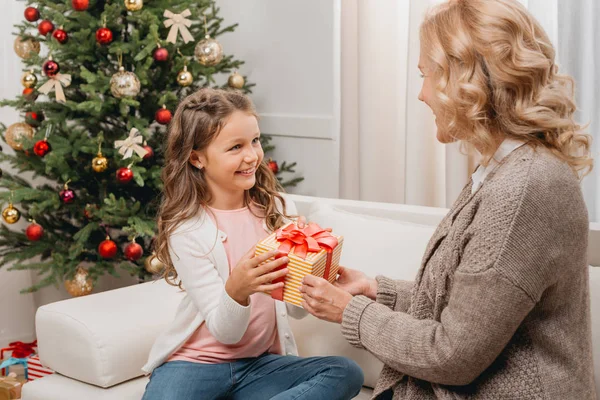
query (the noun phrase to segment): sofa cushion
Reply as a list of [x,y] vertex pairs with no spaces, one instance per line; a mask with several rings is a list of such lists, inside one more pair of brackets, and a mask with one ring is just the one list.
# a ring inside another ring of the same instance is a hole
[[[429,239],[435,230],[435,226],[409,223],[398,220],[355,214],[325,203],[317,203],[312,206],[307,218],[325,227],[332,227],[335,233],[344,236],[344,246],[340,260],[343,266],[360,270],[373,277],[380,274],[398,279],[413,280],[418,270],[422,256]],[[311,316],[301,320],[290,320],[298,347],[301,356],[342,355],[352,359],[360,365],[364,372],[366,385],[373,388],[383,364],[368,352],[351,346],[342,336],[339,325],[319,320]]]
[[[145,388],[149,380],[146,376],[127,381],[109,388],[101,388],[71,379],[58,374],[54,374],[43,378],[32,381],[23,386],[22,396],[21,400],[133,400],[140,400],[144,394]],[[367,400],[371,398],[372,391],[364,387],[360,393],[354,400]]]
[[117,399],[122,400],[140,400],[142,397],[149,379],[146,377],[135,378],[111,387],[107,389],[85,383],[57,374],[52,374],[40,379],[32,381],[23,386],[21,400],[113,400]]
[[78,298],[57,302],[40,307],[36,314],[36,329],[41,363],[61,374],[88,383],[102,387],[109,387],[142,375],[141,367],[145,364],[151,347],[159,333],[163,331],[172,320],[183,295],[178,288],[168,285],[164,280],[160,280]]

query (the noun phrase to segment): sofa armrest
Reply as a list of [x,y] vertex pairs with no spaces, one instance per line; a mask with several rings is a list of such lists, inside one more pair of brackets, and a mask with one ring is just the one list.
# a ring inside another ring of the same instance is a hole
[[141,369],[145,363],[155,339],[173,319],[183,294],[178,288],[169,285],[161,280],[53,303],[40,307],[36,314],[36,329],[40,359],[44,365],[65,376],[102,387],[109,387],[144,374]]

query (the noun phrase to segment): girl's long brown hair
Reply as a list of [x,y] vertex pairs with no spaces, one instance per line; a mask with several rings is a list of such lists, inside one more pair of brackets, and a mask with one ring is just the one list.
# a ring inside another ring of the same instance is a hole
[[[204,88],[186,97],[179,105],[168,131],[165,152],[165,163],[161,175],[164,187],[158,217],[158,232],[154,245],[157,258],[165,265],[163,276],[169,284],[181,287],[181,282],[177,282],[178,275],[171,259],[169,240],[172,233],[186,220],[198,215],[211,202],[211,195],[203,171],[191,165],[189,159],[192,150],[205,150],[227,122],[228,118],[236,111],[241,111],[258,117],[253,104],[249,98],[240,92],[208,88]],[[259,208],[261,215],[265,217],[268,228],[274,230],[281,226],[286,215],[285,201],[281,195],[282,187],[264,161],[256,169],[256,186],[245,192],[245,205],[252,203]],[[282,205],[281,212],[277,208],[277,200]]]

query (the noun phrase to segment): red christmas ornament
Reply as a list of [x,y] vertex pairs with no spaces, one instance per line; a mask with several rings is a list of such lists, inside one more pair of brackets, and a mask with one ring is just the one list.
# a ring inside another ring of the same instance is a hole
[[24,12],[25,19],[30,22],[34,22],[38,20],[40,18],[40,14],[38,9],[34,7],[27,7]]
[[61,200],[64,204],[70,204],[74,202],[75,198],[75,193],[73,190],[69,189],[67,184],[66,182],[62,190],[60,191],[59,196]]
[[113,258],[117,253],[117,246],[115,242],[109,239],[111,238],[107,236],[105,240],[100,243],[98,247],[98,252],[102,258],[109,259],[109,258]]
[[46,76],[51,77],[55,76],[60,71],[60,67],[59,64],[51,59],[48,59],[43,65],[43,71]]
[[89,5],[89,0],[72,0],[72,6],[74,10],[79,11],[86,11]]
[[134,175],[132,170],[127,167],[123,167],[125,168],[119,168],[116,172],[116,178],[118,182],[124,184],[130,182],[133,178]]
[[171,121],[172,117],[172,113],[167,109],[165,105],[163,105],[163,107],[156,112],[155,115],[155,120],[159,123],[163,125],[166,125]]
[[35,143],[33,150],[35,154],[39,156],[40,157],[44,157],[49,151],[50,153],[51,147],[49,143],[48,143],[46,139],[44,139]]
[[45,36],[49,33],[53,32],[55,28],[52,22],[48,20],[42,20],[38,25],[38,29],[39,33],[43,36]]
[[37,99],[38,95],[35,91],[35,89],[33,88],[25,88],[23,91],[23,95],[27,101],[34,101]]
[[96,31],[96,39],[98,43],[102,45],[106,45],[112,42],[113,38],[113,35],[111,30],[105,27],[102,27]]
[[276,161],[270,160],[269,159],[268,165],[269,169],[275,174],[277,174],[279,170],[279,167]]
[[34,222],[27,227],[25,232],[27,237],[30,241],[37,241],[42,238],[44,231],[43,227],[34,221]]
[[65,31],[61,28],[58,29],[53,32],[53,36],[59,43],[63,44],[67,42],[68,40],[68,35],[66,31]]
[[168,60],[169,54],[168,50],[159,46],[154,52],[153,55],[154,60],[158,62],[163,62]]
[[131,242],[126,245],[124,249],[124,253],[126,258],[132,261],[135,261],[141,258],[143,254],[143,249],[141,245],[135,242]]
[[31,111],[26,113],[25,120],[26,123],[33,127],[38,127],[43,120],[44,120],[44,116],[42,113],[38,113]]
[[148,152],[144,155],[143,159],[146,160],[151,159],[154,155],[153,149],[148,145],[147,144],[142,147]]

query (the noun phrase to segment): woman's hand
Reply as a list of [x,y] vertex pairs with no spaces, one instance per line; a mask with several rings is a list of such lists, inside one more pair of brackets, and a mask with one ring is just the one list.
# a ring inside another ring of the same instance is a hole
[[353,297],[351,294],[346,291],[334,286],[326,280],[312,275],[306,275],[303,279],[303,284],[300,289],[303,297],[302,307],[317,318],[332,322],[341,323],[344,310]]
[[335,286],[346,291],[352,295],[364,295],[373,299],[375,299],[377,294],[377,280],[370,278],[367,275],[360,271],[340,266],[339,267],[338,273],[339,275],[334,285]]
[[232,271],[225,285],[225,290],[230,297],[243,306],[249,305],[249,296],[254,293],[260,292],[267,293],[284,286],[284,282],[272,283],[275,279],[283,277],[287,274],[288,268],[277,269],[287,264],[289,260],[287,256],[276,259],[261,265],[260,264],[279,254],[278,250],[273,250],[255,257],[255,248],[253,248],[245,254]]

